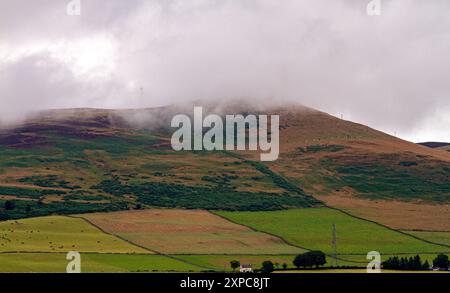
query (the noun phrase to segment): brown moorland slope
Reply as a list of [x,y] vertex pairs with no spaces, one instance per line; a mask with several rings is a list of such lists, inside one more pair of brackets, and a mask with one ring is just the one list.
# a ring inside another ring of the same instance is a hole
[[[40,189],[50,189],[58,194],[59,189],[72,190],[65,197],[76,204],[124,200],[126,205],[114,205],[111,209],[121,209],[133,206],[139,197],[133,194],[118,195],[101,189],[91,189],[96,184],[118,180],[121,184],[151,182],[188,186],[231,187],[237,192],[248,192],[259,193],[267,191],[280,194],[286,191],[279,183],[279,176],[329,205],[395,228],[450,231],[450,215],[449,211],[450,195],[450,153],[441,149],[433,149],[411,143],[359,124],[339,119],[325,113],[301,106],[293,105],[281,107],[250,106],[242,103],[220,105],[205,105],[207,112],[223,114],[251,113],[280,114],[280,155],[277,161],[263,164],[273,173],[262,174],[251,162],[259,162],[259,154],[252,152],[238,152],[240,159],[220,152],[193,153],[172,151],[170,145],[170,118],[177,113],[192,113],[192,105],[186,106],[131,110],[76,109],[48,111],[35,116],[18,126],[0,130],[0,144],[2,156],[0,163],[0,187],[17,186]],[[8,192],[0,195],[19,200],[62,200],[60,196],[39,191],[35,197],[24,196],[22,191],[11,194],[10,189],[3,189]],[[75,193],[79,186],[85,194]],[[57,212],[60,206],[54,205],[52,209]]]
[[360,124],[342,120],[322,112],[307,109],[299,110],[279,111],[281,119],[281,156],[272,166],[274,170],[297,183],[309,193],[331,206],[342,209],[351,213],[395,228],[450,231],[450,153],[440,149],[433,149],[405,141]]

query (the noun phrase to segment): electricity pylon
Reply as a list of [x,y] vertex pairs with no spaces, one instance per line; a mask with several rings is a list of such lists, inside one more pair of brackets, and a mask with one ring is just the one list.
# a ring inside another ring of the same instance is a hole
[[334,262],[334,266],[336,267],[338,266],[337,251],[337,245],[336,230],[336,226],[333,222],[332,229],[332,246]]

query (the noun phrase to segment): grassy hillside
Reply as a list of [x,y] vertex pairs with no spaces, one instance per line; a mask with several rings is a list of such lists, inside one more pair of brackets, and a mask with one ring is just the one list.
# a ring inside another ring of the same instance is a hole
[[449,190],[450,172],[450,154],[446,151],[413,144],[362,125],[339,119],[327,114],[311,110],[279,110],[281,122],[281,154],[278,160],[267,165],[275,172],[299,186],[309,194],[331,206],[347,211],[358,216],[376,221],[395,228],[450,231],[450,194]]
[[4,130],[0,135],[0,206],[7,200],[17,201],[15,209],[2,211],[2,219],[38,216],[54,213],[64,214],[88,212],[124,210],[137,205],[148,206],[238,210],[274,210],[289,207],[306,207],[318,205],[319,201],[308,195],[298,188],[294,191],[281,184],[269,172],[257,168],[225,153],[217,152],[174,152],[169,145],[170,136],[165,129],[145,130],[133,127],[121,121],[120,116],[111,112],[81,110],[71,113],[59,113],[29,122],[20,127]]
[[[259,163],[259,152],[173,152],[170,146],[170,119],[175,113],[191,112],[192,108],[171,107],[136,110],[106,110],[86,109],[62,110],[45,112],[15,127],[0,130],[0,207],[4,206],[6,201],[15,201],[14,208],[1,210],[0,219],[13,219],[58,214],[115,211],[136,208],[162,207],[217,210],[266,211],[321,206],[322,202],[400,229],[450,230],[449,221],[428,211],[435,208],[446,214],[450,208],[450,154],[445,151],[412,144],[362,125],[339,119],[321,112],[297,106],[264,110],[239,104],[226,107],[207,106],[210,112],[229,113],[271,113],[280,115],[280,158],[275,162]],[[377,215],[386,215],[394,202],[413,204],[415,210],[398,208],[394,223],[391,216],[377,218]],[[417,223],[418,227],[411,227],[411,223]]]
[[[236,259],[258,268],[263,260],[291,264],[293,257],[305,249],[320,249],[331,255],[332,224],[337,228],[337,249],[341,265],[365,266],[367,251],[374,250],[381,252],[384,260],[388,255],[401,254],[406,257],[417,253],[430,262],[437,252],[448,252],[448,234],[450,230],[450,153],[445,149],[433,149],[403,141],[365,126],[339,119],[324,113],[298,106],[262,110],[240,104],[227,107],[207,107],[210,112],[229,113],[280,114],[280,156],[276,162],[259,162],[259,152],[174,152],[170,145],[170,118],[175,114],[192,111],[192,108],[171,107],[136,110],[107,110],[85,109],[48,111],[8,129],[0,129],[0,267],[0,271],[46,271],[59,272],[65,270],[67,250],[81,251],[83,272],[176,271],[229,270],[229,261]],[[339,208],[359,217],[369,219],[399,230],[407,230],[407,235],[324,206]],[[54,215],[76,215],[77,218]],[[424,240],[444,244],[440,245],[428,243]]]

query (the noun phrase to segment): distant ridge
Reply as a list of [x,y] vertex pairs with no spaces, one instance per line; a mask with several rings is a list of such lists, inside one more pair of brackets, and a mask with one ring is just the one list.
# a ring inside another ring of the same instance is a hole
[[450,143],[446,142],[424,142],[420,143],[417,144],[424,146],[431,148],[439,148],[447,146],[450,146]]

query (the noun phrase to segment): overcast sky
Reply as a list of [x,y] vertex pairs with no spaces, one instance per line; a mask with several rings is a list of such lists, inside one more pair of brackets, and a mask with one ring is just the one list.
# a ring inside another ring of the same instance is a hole
[[344,118],[359,122],[412,141],[450,141],[450,0],[382,0],[381,16],[368,16],[365,9],[370,0],[81,0],[81,16],[68,16],[65,9],[70,0],[0,0],[0,121],[6,122],[23,117],[28,111],[49,108],[86,107],[128,108],[156,106],[193,99],[261,98],[268,99],[290,99],[335,115],[344,114]]

